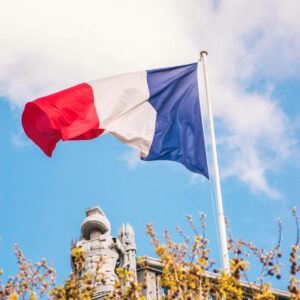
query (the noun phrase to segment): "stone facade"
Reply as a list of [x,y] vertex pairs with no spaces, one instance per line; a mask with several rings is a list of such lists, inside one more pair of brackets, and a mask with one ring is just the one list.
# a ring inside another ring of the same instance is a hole
[[[86,210],[86,216],[81,226],[81,236],[79,241],[73,243],[71,247],[79,247],[83,249],[85,253],[85,260],[84,271],[95,275],[97,270],[100,275],[96,277],[96,293],[93,300],[98,300],[105,299],[107,295],[114,289],[114,285],[118,278],[115,272],[116,267],[120,266],[131,271],[135,274],[137,281],[145,283],[145,288],[143,291],[144,296],[150,300],[159,300],[163,295],[167,296],[168,292],[162,289],[160,284],[163,267],[160,260],[149,257],[143,257],[143,266],[139,266],[136,257],[136,247],[134,234],[134,230],[130,224],[123,225],[119,228],[118,237],[111,237],[111,226],[109,221],[102,210],[98,207],[94,207]],[[278,300],[285,300],[289,299],[289,293],[273,289],[274,294]],[[217,275],[210,273],[205,273],[208,278],[214,279]],[[250,289],[245,282],[245,290]],[[103,259],[101,264],[97,265],[101,259]]]

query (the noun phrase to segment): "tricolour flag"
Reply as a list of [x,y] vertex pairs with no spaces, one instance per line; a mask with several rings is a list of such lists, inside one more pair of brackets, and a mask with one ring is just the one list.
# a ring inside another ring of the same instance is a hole
[[180,162],[193,172],[202,174],[208,178],[208,172],[200,108],[197,75],[197,63],[181,66],[137,72],[114,76],[80,84],[62,91],[40,98],[26,104],[22,117],[23,128],[29,138],[33,140],[43,151],[46,155],[51,156],[56,145],[59,140],[86,140],[95,138],[105,133],[110,133],[123,142],[139,150],[141,159],[146,161],[157,160],[168,160]]

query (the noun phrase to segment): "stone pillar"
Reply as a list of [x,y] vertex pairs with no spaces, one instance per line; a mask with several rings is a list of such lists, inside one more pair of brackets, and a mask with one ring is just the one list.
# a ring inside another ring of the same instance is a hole
[[142,265],[137,265],[137,278],[138,282],[146,284],[145,285],[145,287],[142,292],[145,297],[149,300],[156,300],[161,299],[162,295],[163,297],[163,292],[161,288],[161,276],[163,268],[161,263],[160,260],[153,258],[147,257],[143,257],[141,261],[142,261]]

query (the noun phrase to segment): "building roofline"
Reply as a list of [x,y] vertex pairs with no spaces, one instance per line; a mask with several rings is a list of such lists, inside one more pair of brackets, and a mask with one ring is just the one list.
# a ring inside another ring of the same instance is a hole
[[[163,266],[161,260],[159,259],[147,256],[142,256],[141,259],[142,263],[137,262],[137,272],[140,272],[146,270],[154,271],[155,273],[159,273],[161,274],[163,270]],[[290,293],[286,291],[281,290],[274,288],[272,288],[269,290],[281,300],[288,299],[290,299]],[[247,289],[255,288],[259,289],[259,285],[253,283],[250,287],[250,283],[243,281],[241,281],[241,285]],[[219,275],[211,272],[205,272],[205,276],[210,278],[213,279],[219,277]]]

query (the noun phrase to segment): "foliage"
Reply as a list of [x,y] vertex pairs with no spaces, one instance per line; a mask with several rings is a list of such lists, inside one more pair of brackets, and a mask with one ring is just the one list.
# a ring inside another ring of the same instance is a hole
[[95,289],[92,278],[91,274],[83,273],[83,267],[85,259],[83,250],[80,248],[73,248],[71,252],[71,257],[72,261],[73,271],[70,276],[65,282],[64,286],[60,286],[56,287],[50,291],[50,297],[55,300],[65,300],[69,299],[76,300],[91,300],[94,293],[95,293]]
[[300,240],[299,233],[300,235],[299,228],[299,221],[296,210],[294,207],[293,214],[294,216],[296,221],[297,231],[297,236],[295,244],[292,246],[292,250],[290,254],[290,258],[289,260],[291,265],[290,270],[290,283],[288,287],[289,290],[291,294],[291,300],[299,300],[300,298],[300,290],[299,286],[300,280],[300,272],[299,251],[299,244]]
[[137,281],[134,274],[130,271],[128,271],[122,268],[117,268],[116,272],[119,277],[119,281],[115,283],[115,291],[109,295],[108,299],[132,300],[137,300],[135,299],[143,300],[147,300],[142,294],[143,284],[137,282]]
[[[59,286],[50,291],[50,296],[52,300],[91,300],[93,295],[97,292],[97,288],[96,283],[100,281],[103,284],[105,284],[105,279],[102,273],[101,268],[105,262],[101,256],[97,264],[96,271],[94,275],[82,272],[84,271],[84,261],[85,261],[83,249],[76,247],[71,250],[71,255],[73,270],[69,278],[65,283],[64,286]],[[119,279],[115,284],[115,289],[111,294],[107,296],[107,299],[134,300],[138,299],[142,300],[146,298],[141,295],[142,285],[137,282],[134,274],[133,273],[122,268],[115,269]]]
[[[271,300],[275,299],[271,289],[271,285],[268,279],[274,277],[281,279],[280,270],[282,266],[280,262],[282,255],[280,251],[282,226],[279,220],[278,241],[274,248],[269,251],[259,249],[254,245],[244,240],[234,240],[231,235],[231,231],[227,223],[229,237],[228,242],[231,255],[230,266],[230,272],[226,273],[216,268],[210,256],[209,242],[205,234],[205,214],[200,214],[198,227],[190,216],[186,216],[192,231],[192,237],[185,234],[181,228],[175,228],[183,242],[175,242],[167,231],[163,234],[163,243],[158,239],[152,225],[147,225],[147,233],[150,237],[155,250],[162,263],[163,269],[161,279],[161,284],[166,293],[161,300],[167,299],[196,300],[207,300],[214,296],[220,299],[232,299],[241,300],[249,297],[255,300]],[[100,256],[95,275],[84,273],[85,254],[81,248],[73,248],[71,253],[73,272],[63,285],[52,288],[55,280],[55,271],[47,263],[45,259],[33,265],[27,261],[19,247],[15,245],[15,252],[18,262],[19,271],[17,275],[9,279],[5,285],[1,282],[0,295],[0,300],[6,299],[11,300],[25,299],[34,300],[47,294],[50,289],[49,296],[51,300],[91,300],[93,295],[97,292],[96,282],[106,283],[101,271],[104,261]],[[117,268],[116,272],[119,279],[115,284],[115,289],[106,299],[112,299],[133,300],[138,299],[143,300],[147,299],[141,294],[145,287],[145,282],[137,282],[135,274],[122,268]],[[291,300],[300,300],[300,281],[299,242],[300,242],[298,217],[295,208],[293,214],[296,222],[297,234],[295,243],[292,245],[289,257],[290,267],[290,280],[288,288]],[[260,268],[257,279],[253,282],[248,279],[250,266],[250,260],[252,265],[255,258]],[[138,262],[141,266],[145,263],[141,257]],[[0,279],[3,272],[0,270]]]
[[[259,249],[251,243],[241,240],[234,240],[231,236],[231,232],[228,224],[229,241],[228,242],[232,258],[230,261],[230,272],[226,273],[221,270],[213,269],[214,263],[209,257],[208,241],[205,236],[205,218],[204,214],[200,214],[200,231],[199,233],[191,216],[186,216],[193,232],[193,237],[191,238],[185,235],[181,229],[177,227],[177,231],[184,241],[176,244],[170,236],[168,231],[165,231],[163,244],[158,240],[152,226],[147,225],[147,232],[150,236],[156,252],[163,264],[162,282],[162,287],[167,290],[167,295],[162,299],[211,299],[210,296],[214,296],[218,299],[245,299],[246,296],[256,300],[262,299],[267,300],[276,299],[271,290],[271,284],[265,280],[274,275],[277,279],[281,279],[280,269],[281,269],[280,259],[282,255],[280,251],[282,224],[279,220],[279,238],[276,246],[268,252],[263,249]],[[297,237],[290,254],[289,259],[291,265],[290,274],[290,283],[288,289],[290,293],[290,299],[295,300],[300,300],[300,290],[299,286],[300,280],[299,245],[299,223],[295,207],[293,213],[296,223]],[[249,260],[250,256],[256,258],[261,269],[258,278],[252,283],[248,278],[248,274],[250,265]],[[209,272],[213,271],[214,275]]]
[[[49,267],[45,259],[43,259],[39,262],[33,264],[27,261],[23,253],[17,245],[13,247],[17,259],[19,272],[13,277],[10,277],[4,286],[0,278],[0,299],[2,300],[6,299],[11,300],[15,300],[28,298],[30,300],[37,300],[39,295],[41,297],[47,293],[49,289],[54,283],[56,274],[53,268]],[[3,276],[3,271],[0,271],[0,275]]]

